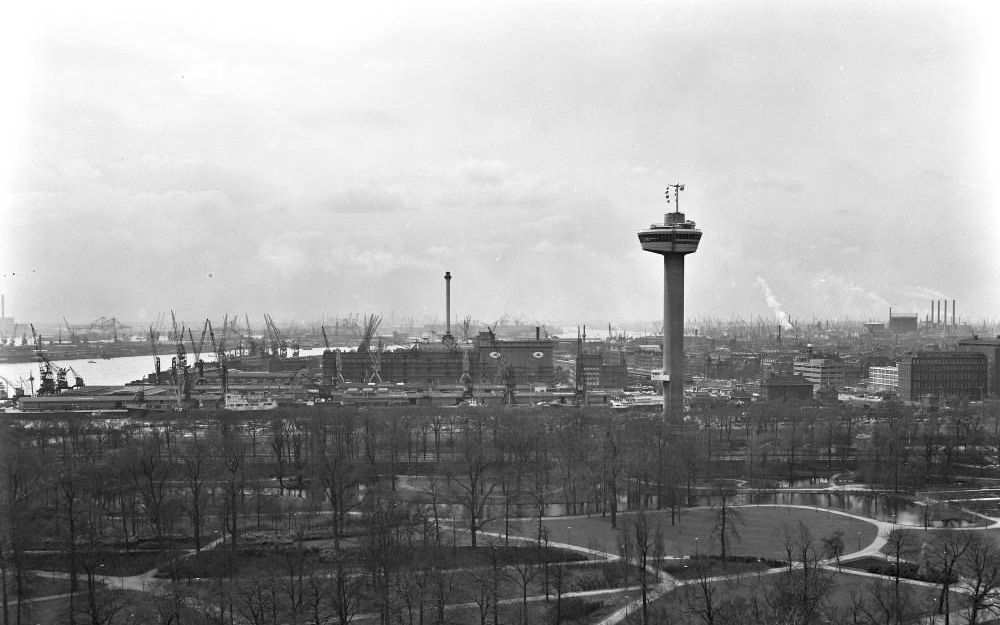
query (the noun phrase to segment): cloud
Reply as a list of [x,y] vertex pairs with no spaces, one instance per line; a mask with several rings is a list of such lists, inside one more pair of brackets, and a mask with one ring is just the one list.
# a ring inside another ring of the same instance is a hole
[[378,188],[357,188],[343,191],[320,200],[318,207],[320,211],[334,213],[358,213],[362,214],[385,213],[391,213],[406,210],[407,206],[399,194],[390,190]]
[[457,174],[462,178],[475,184],[498,185],[507,182],[511,174],[511,168],[508,163],[495,159],[471,159],[460,164],[457,168]]

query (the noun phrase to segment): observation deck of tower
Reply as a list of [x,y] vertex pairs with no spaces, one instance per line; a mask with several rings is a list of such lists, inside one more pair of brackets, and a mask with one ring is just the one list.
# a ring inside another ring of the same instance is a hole
[[673,195],[674,212],[665,213],[664,224],[654,224],[638,232],[639,242],[645,251],[662,255],[664,267],[663,372],[652,379],[663,382],[663,415],[666,422],[678,424],[683,419],[684,361],[683,331],[684,325],[684,256],[697,251],[703,233],[696,228],[694,222],[686,219],[684,213],[679,212],[679,193],[684,190],[684,184],[674,184],[667,187],[666,195],[667,203],[671,204],[671,191]]

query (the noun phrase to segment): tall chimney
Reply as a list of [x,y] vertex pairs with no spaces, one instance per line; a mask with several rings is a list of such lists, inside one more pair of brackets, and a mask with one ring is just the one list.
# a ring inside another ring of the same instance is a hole
[[942,300],[944,305],[943,318],[943,325],[947,326],[948,324],[948,313],[947,300]]
[[451,337],[450,326],[450,286],[451,276],[450,271],[446,271],[444,278],[446,282],[446,337]]
[[956,306],[956,301],[954,298],[952,301],[952,325],[957,326],[957,321],[955,308]]
[[939,299],[937,302],[937,312],[936,323],[939,324],[941,323],[941,303]]

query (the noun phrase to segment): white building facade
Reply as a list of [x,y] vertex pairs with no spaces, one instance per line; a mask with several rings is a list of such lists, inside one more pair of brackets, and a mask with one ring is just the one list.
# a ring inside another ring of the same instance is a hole
[[897,393],[899,392],[899,375],[898,366],[875,366],[868,369],[868,384],[869,390],[873,392],[886,391]]

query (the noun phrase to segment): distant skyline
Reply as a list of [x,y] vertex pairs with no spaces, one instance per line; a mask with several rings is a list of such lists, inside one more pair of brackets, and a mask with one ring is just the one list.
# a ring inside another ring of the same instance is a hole
[[14,13],[0,53],[19,61],[8,79],[2,118],[0,291],[6,295],[7,314],[23,321],[88,320],[107,315],[145,324],[171,308],[187,321],[236,313],[306,321],[351,312],[444,320],[444,271],[452,272],[452,314],[457,319],[632,323],[661,318],[661,259],[641,251],[635,233],[673,209],[662,198],[667,183],[683,182],[681,208],[705,233],[698,253],[687,260],[687,317],[886,319],[890,309],[927,315],[931,299],[957,300],[960,319],[1000,318],[1000,213],[997,209],[996,22],[987,2],[760,2],[380,4],[351,9],[321,5],[174,4],[142,8],[126,3],[55,3]]

